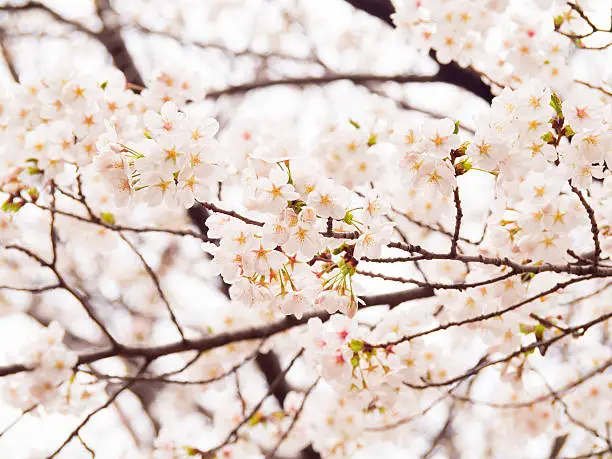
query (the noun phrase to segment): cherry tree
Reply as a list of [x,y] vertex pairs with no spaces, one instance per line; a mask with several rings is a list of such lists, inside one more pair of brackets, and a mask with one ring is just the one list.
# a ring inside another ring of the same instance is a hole
[[69,2],[5,1],[0,8],[0,47],[5,63],[0,105],[0,292],[2,343],[0,370],[0,456],[14,458],[375,458],[612,458],[612,141],[611,4],[605,0],[254,0]]

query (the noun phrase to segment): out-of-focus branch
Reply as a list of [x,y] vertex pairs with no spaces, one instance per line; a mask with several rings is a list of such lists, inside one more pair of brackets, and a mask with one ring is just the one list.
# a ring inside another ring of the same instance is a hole
[[[305,324],[312,318],[328,319],[331,315],[324,311],[304,315],[300,320],[294,317],[288,317],[272,323],[204,337],[196,339],[183,340],[168,344],[146,347],[135,347],[119,345],[82,353],[79,355],[78,364],[86,364],[116,356],[127,357],[142,357],[148,360],[153,360],[163,356],[179,353],[192,350],[205,351],[242,341],[263,339],[288,330],[297,326]],[[409,301],[434,295],[430,288],[415,288],[393,293],[369,296],[365,296],[361,298],[367,306],[390,304],[397,304],[401,301]],[[22,364],[0,366],[0,377],[27,371],[30,369]]]
[[170,32],[151,29],[141,24],[131,24],[128,27],[142,33],[152,36],[162,37],[176,42],[183,46],[193,46],[205,50],[216,50],[225,54],[226,56],[234,58],[246,56],[261,59],[267,59],[274,58],[288,60],[305,63],[318,64],[318,62],[308,57],[301,57],[274,51],[266,52],[258,52],[248,48],[241,51],[234,51],[228,47],[221,43],[192,41],[186,40],[181,37]]
[[0,6],[0,11],[10,12],[31,11],[42,11],[47,13],[56,21],[72,27],[77,30],[95,38],[96,33],[90,30],[80,23],[64,17],[48,6],[37,1],[31,1],[21,5],[8,5]]
[[134,62],[132,57],[121,34],[121,27],[119,22],[110,21],[113,11],[109,0],[96,0],[96,10],[102,22],[102,29],[98,32],[89,29],[79,22],[66,18],[48,6],[37,1],[31,1],[21,5],[10,5],[0,6],[0,11],[12,12],[35,11],[33,10],[43,11],[47,13],[56,21],[72,27],[78,31],[84,33],[100,42],[105,48],[111,57],[113,64],[126,76],[127,82],[140,87],[144,86],[144,81]]
[[18,82],[18,74],[10,51],[6,43],[6,31],[2,28],[0,28],[0,51],[3,57],[13,81]]
[[208,92],[207,98],[217,98],[224,95],[242,94],[252,90],[281,85],[302,86],[327,84],[342,80],[348,80],[357,84],[394,82],[399,83],[431,83],[438,82],[437,75],[386,75],[364,74],[338,73],[332,73],[327,75],[290,78],[256,81],[229,87],[220,90]]
[[114,65],[125,75],[127,82],[140,87],[145,87],[144,81],[131,55],[121,34],[121,27],[118,21],[114,22],[109,19],[114,13],[110,4],[110,0],[96,0],[96,10],[102,22],[103,26],[101,31],[94,35],[106,49],[110,55]]

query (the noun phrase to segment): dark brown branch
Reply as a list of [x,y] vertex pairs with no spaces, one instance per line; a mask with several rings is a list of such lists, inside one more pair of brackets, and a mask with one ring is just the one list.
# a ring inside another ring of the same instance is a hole
[[68,285],[66,281],[56,268],[54,262],[51,263],[46,261],[40,256],[28,249],[14,245],[10,245],[4,247],[7,249],[11,249],[16,250],[26,255],[37,262],[42,266],[52,271],[57,280],[57,288],[65,290],[78,301],[88,316],[98,327],[110,342],[113,348],[120,346],[115,339],[100,320],[95,313],[87,298],[75,289]]
[[572,190],[578,197],[588,216],[591,226],[591,231],[594,245],[593,262],[594,266],[598,264],[601,253],[601,248],[599,238],[599,230],[594,211],[590,204],[586,200],[582,192],[576,187],[572,184],[570,179],[570,185]]
[[127,82],[140,87],[144,87],[144,81],[137,68],[121,34],[121,26],[108,20],[108,16],[113,13],[110,4],[110,0],[96,0],[96,10],[103,24],[102,30],[95,32],[89,29],[80,23],[66,18],[47,6],[37,1],[31,1],[22,5],[12,6],[0,6],[0,11],[14,12],[38,10],[48,13],[54,20],[72,27],[78,31],[84,33],[100,42],[110,55],[114,65],[125,75]]
[[462,219],[463,215],[460,197],[459,194],[459,187],[457,186],[454,190],[453,194],[456,213],[454,232],[452,238],[451,242],[450,255],[454,257],[457,253],[457,248]]
[[2,28],[0,28],[0,51],[9,71],[9,73],[14,82],[18,82],[19,78],[12,55],[7,45],[6,41],[6,31]]
[[121,27],[118,21],[112,22],[108,20],[109,15],[115,14],[110,5],[110,0],[95,0],[96,10],[102,22],[103,26],[101,31],[95,34],[95,38],[105,47],[112,59],[114,66],[118,68],[125,76],[128,83],[141,87],[145,86],[144,80],[141,75],[126,45],[121,33]]
[[[134,347],[119,345],[112,347],[85,352],[79,355],[78,365],[86,364],[115,356],[128,357],[141,357],[151,360],[164,356],[194,350],[203,352],[230,344],[243,341],[263,339],[307,323],[312,318],[319,318],[327,321],[331,315],[327,312],[322,311],[304,315],[300,320],[291,316],[273,323],[243,329],[195,339],[189,339],[168,344],[146,347]],[[414,300],[434,295],[429,288],[415,288],[394,293],[361,297],[366,306],[371,306],[387,304],[396,305],[401,302]],[[0,377],[31,370],[27,367],[19,364],[4,366],[0,366]]]
[[538,299],[563,289],[573,284],[593,279],[593,277],[579,278],[571,279],[567,281],[558,283],[551,288],[530,297],[500,310],[454,322],[448,322],[438,326],[407,336],[398,339],[390,342],[381,343],[375,345],[371,343],[372,347],[385,348],[389,346],[393,346],[403,342],[409,341],[443,330],[468,324],[484,321],[501,316],[507,313],[518,309],[525,305],[530,303]]
[[413,284],[422,287],[428,287],[432,289],[464,290],[494,283],[509,278],[518,274],[512,271],[490,279],[468,283],[437,283],[426,281],[421,281],[411,278],[411,279],[394,276],[389,276],[384,274],[368,272],[368,271],[357,270],[357,274],[359,274],[370,277],[379,278],[390,281]]
[[[228,210],[222,209],[211,203],[205,202],[200,202],[199,205],[205,208],[214,212],[221,213],[236,218],[245,222],[245,223],[257,226],[263,226],[264,224],[263,222],[257,221],[243,216],[234,211],[230,211]],[[195,224],[199,227],[201,225],[198,223]],[[195,214],[190,213],[191,216]]]
[[185,336],[182,328],[165,294],[162,289],[157,275],[145,259],[144,257],[131,241],[122,234],[119,233],[120,238],[125,242],[134,254],[138,257],[153,283],[156,289],[170,316],[171,320],[176,328],[182,339],[184,340]]
[[293,417],[290,424],[274,446],[272,450],[266,454],[266,459],[273,459],[277,451],[285,440],[289,435],[293,429],[299,418],[305,406],[307,400],[313,390],[316,386],[319,380],[318,377],[315,381],[308,389],[305,393],[301,403]]
[[600,277],[605,277],[612,276],[612,267],[602,266],[583,266],[571,264],[544,264],[540,265],[532,264],[524,264],[511,260],[506,257],[489,257],[482,255],[469,255],[459,254],[450,258],[448,253],[443,253],[431,252],[420,246],[395,242],[391,242],[387,246],[391,248],[396,248],[417,255],[408,257],[380,258],[376,258],[372,259],[363,257],[363,260],[375,262],[386,263],[408,262],[426,260],[452,260],[470,263],[478,263],[500,267],[504,266],[512,269],[517,273],[527,273],[538,274],[544,272],[552,272],[579,275],[594,275]]
[[64,17],[46,5],[36,1],[31,1],[21,5],[8,5],[0,6],[0,11],[11,12],[32,11],[36,10],[45,12],[58,22],[68,25],[79,31],[95,38],[95,33],[87,28],[82,24]]
[[[134,384],[133,382],[129,382],[116,391],[113,395],[109,397],[105,403],[88,414],[80,424],[75,428],[58,449],[53,452],[47,459],[51,459],[57,456],[71,440],[79,435],[81,429],[97,414],[101,411],[105,409],[113,403],[121,393],[130,388]],[[150,362],[146,361],[142,367],[139,372],[140,373],[145,370]]]
[[215,457],[215,453],[224,446],[237,440],[237,432],[257,413],[264,402],[273,392],[275,386],[281,382],[297,360],[303,354],[304,350],[302,348],[293,358],[286,368],[280,372],[275,380],[271,384],[268,391],[264,396],[242,420],[227,436],[221,444],[213,448],[206,451],[202,451],[194,448],[189,451],[190,455],[198,455],[203,458],[211,459]]
[[400,83],[427,83],[438,82],[437,75],[385,75],[363,74],[355,74],[347,73],[345,74],[330,74],[322,76],[312,76],[304,77],[286,78],[275,80],[262,80],[229,87],[224,89],[208,92],[207,98],[217,98],[226,95],[242,94],[252,90],[282,85],[301,86],[329,84],[337,81],[346,80],[354,82],[356,84],[393,82]]
[[469,377],[477,374],[484,369],[502,363],[507,362],[514,358],[536,349],[548,348],[549,346],[562,339],[576,334],[581,335],[592,327],[608,320],[612,317],[612,312],[600,316],[588,322],[569,328],[565,332],[546,340],[534,342],[528,345],[523,346],[506,356],[493,360],[486,359],[468,371],[458,376],[437,382],[429,382],[422,385],[418,385],[409,383],[403,383],[414,389],[424,389],[434,387],[442,387],[459,382]]
[[[266,353],[259,352],[256,358],[256,362],[259,368],[262,372],[268,385],[270,387],[282,371],[278,356],[271,350]],[[287,395],[292,389],[284,377],[283,379],[276,384],[272,394],[278,402],[281,408]]]

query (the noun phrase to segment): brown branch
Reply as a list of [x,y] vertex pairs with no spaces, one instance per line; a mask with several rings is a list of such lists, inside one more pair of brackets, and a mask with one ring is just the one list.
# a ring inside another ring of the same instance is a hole
[[517,273],[527,273],[538,274],[544,272],[549,272],[562,273],[576,275],[593,275],[599,277],[605,277],[612,276],[612,267],[602,266],[582,266],[570,264],[524,264],[511,260],[506,257],[489,257],[482,255],[470,255],[458,254],[451,258],[448,253],[438,253],[429,251],[420,246],[396,242],[391,242],[387,246],[391,248],[396,248],[411,253],[415,253],[420,255],[405,257],[373,258],[363,258],[363,260],[372,262],[387,263],[408,262],[424,260],[451,260],[469,263],[477,263],[494,266],[511,268]]
[[383,348],[394,346],[403,342],[408,342],[420,337],[428,335],[445,329],[462,326],[468,324],[484,321],[501,316],[507,313],[518,309],[525,305],[550,294],[563,289],[575,283],[593,279],[593,277],[587,277],[583,278],[577,278],[571,279],[565,282],[561,282],[546,290],[505,308],[489,313],[454,322],[448,322],[432,328],[388,342],[376,344],[370,344],[372,347]]
[[307,400],[311,393],[318,383],[320,378],[317,378],[314,383],[310,386],[304,394],[302,401],[291,421],[290,424],[283,434],[274,446],[273,449],[266,454],[266,459],[273,459],[277,451],[293,429],[299,418],[305,406]]
[[34,410],[38,407],[38,405],[34,405],[22,411],[22,413],[14,420],[1,431],[0,432],[0,438],[3,436],[21,420],[26,415]]
[[[77,426],[60,446],[57,450],[55,450],[52,454],[48,456],[48,459],[51,459],[57,456],[71,440],[79,435],[80,431],[95,415],[109,406],[114,402],[121,393],[130,388],[133,384],[133,381],[124,385],[119,389],[111,396],[108,399],[105,403],[88,414],[81,423]],[[146,361],[140,370],[139,373],[145,370],[148,365],[149,365],[150,361]]]
[[154,30],[141,24],[132,24],[128,26],[135,30],[148,35],[162,37],[176,42],[183,46],[193,46],[205,50],[216,50],[221,52],[230,57],[236,58],[246,56],[265,60],[272,58],[282,59],[313,64],[318,64],[320,63],[310,58],[305,58],[279,52],[258,52],[251,49],[246,49],[236,52],[221,43],[192,41],[186,40],[179,36],[166,31],[162,31]]
[[[493,408],[510,409],[516,409],[528,407],[538,404],[553,398],[553,394],[549,392],[531,399],[523,402],[507,403],[498,403],[480,400],[475,400],[466,396],[453,395],[453,398],[459,401],[477,405],[485,405]],[[603,364],[586,373],[581,377],[576,380],[571,382],[556,390],[556,394],[560,396],[564,395],[597,375],[605,372],[608,368],[612,367],[612,359],[610,359]]]
[[420,385],[404,382],[405,385],[414,389],[424,389],[434,387],[441,387],[453,384],[461,381],[469,377],[477,374],[484,369],[502,363],[507,362],[516,357],[537,349],[547,348],[556,342],[566,337],[585,334],[587,330],[596,325],[609,320],[612,316],[612,311],[580,325],[569,328],[565,332],[544,341],[536,341],[528,345],[522,346],[517,350],[506,356],[493,360],[486,360],[468,371],[458,376],[437,382],[430,382]]
[[76,21],[71,20],[61,15],[46,5],[37,1],[31,1],[21,5],[8,5],[0,6],[0,11],[11,12],[16,12],[31,11],[35,10],[42,11],[50,15],[56,21],[72,27],[78,31],[95,38],[96,36],[95,32],[91,31],[82,24]]
[[6,42],[7,35],[5,30],[2,28],[0,28],[0,51],[9,71],[10,76],[14,82],[18,82],[19,76],[15,66],[14,60]]
[[595,85],[591,83],[580,80],[574,80],[575,82],[591,89],[597,90],[608,96],[612,97],[612,92],[611,92],[600,86]]
[[272,393],[276,385],[280,383],[298,359],[303,353],[305,349],[301,349],[293,358],[288,365],[277,377],[271,384],[267,393],[262,398],[253,408],[248,415],[243,417],[242,421],[238,423],[236,427],[231,431],[220,445],[206,451],[202,451],[191,447],[189,450],[190,455],[198,455],[203,458],[207,458],[212,459],[217,451],[226,445],[235,442],[237,439],[237,433],[259,410],[265,401]]
[[[257,352],[256,361],[259,368],[262,372],[268,385],[270,387],[282,371],[282,370],[278,356],[271,350],[266,353]],[[292,390],[285,378],[284,378],[276,384],[273,393],[281,408],[287,395]]]
[[220,208],[215,205],[211,203],[205,202],[200,202],[199,205],[207,209],[217,213],[221,213],[238,219],[248,224],[259,226],[264,226],[264,222],[257,221],[243,216],[234,211],[227,210]]
[[403,283],[408,283],[423,287],[427,287],[434,289],[464,290],[494,283],[509,278],[518,274],[512,271],[511,271],[497,277],[471,283],[454,283],[450,284],[444,283],[440,283],[426,282],[411,278],[410,279],[382,274],[359,270],[355,272],[365,276]]
[[[307,323],[312,318],[319,318],[327,321],[331,315],[324,311],[306,314],[300,319],[291,316],[272,323],[204,337],[155,346],[143,347],[134,347],[121,345],[80,353],[77,365],[82,365],[117,356],[134,358],[141,357],[151,361],[163,356],[195,350],[203,352],[237,342],[263,339]],[[432,295],[430,289],[416,288],[394,293],[362,297],[366,306],[373,306],[387,304],[399,304],[399,302],[414,300]],[[0,377],[31,370],[27,367],[19,364],[0,366]]]
[[153,283],[170,316],[171,320],[176,328],[182,339],[184,340],[185,336],[182,328],[166,296],[161,287],[160,282],[156,274],[140,252],[131,241],[121,233],[119,233],[120,238],[125,242],[134,254],[138,257]]
[[572,184],[570,179],[569,183],[572,190],[578,197],[588,216],[591,226],[591,230],[594,246],[593,263],[595,266],[598,264],[601,253],[601,248],[599,238],[599,230],[598,225],[596,219],[594,210],[586,200],[582,192],[576,187]]
[[[90,218],[88,218],[40,204],[29,203],[41,209],[50,211],[56,214],[68,217],[82,222],[99,226],[118,232],[123,231],[138,233],[148,233],[152,232],[157,233],[164,233],[179,236],[190,236],[201,240],[204,242],[217,242],[217,239],[210,239],[199,233],[187,230],[176,230],[167,228],[149,227],[132,227],[124,225],[111,223],[103,221],[100,217],[92,214]],[[65,190],[61,192],[65,195]]]
[[225,95],[232,95],[245,93],[252,90],[265,88],[282,85],[299,86],[318,85],[329,84],[337,81],[346,80],[354,82],[356,84],[393,82],[400,83],[428,83],[437,82],[437,75],[381,75],[369,74],[333,73],[321,76],[314,76],[287,78],[272,80],[264,80],[251,82],[229,87],[220,90],[208,92],[207,97],[215,99]]
[[96,0],[96,10],[103,24],[102,30],[95,32],[89,29],[79,22],[68,19],[58,13],[49,7],[37,1],[31,1],[22,5],[10,6],[0,6],[0,11],[17,12],[37,10],[46,12],[55,20],[59,22],[70,26],[80,32],[84,33],[93,38],[103,45],[111,57],[113,64],[125,75],[127,82],[143,88],[144,82],[121,35],[121,26],[108,20],[108,15],[113,13],[110,4],[110,0]]
[[120,346],[112,335],[96,315],[93,309],[89,304],[86,297],[70,286],[67,283],[54,264],[46,261],[41,257],[30,250],[16,245],[9,245],[4,248],[16,250],[26,255],[36,261],[42,266],[52,271],[56,277],[57,281],[57,288],[65,290],[79,302],[88,316],[98,327],[110,342],[113,348],[120,347]]
[[455,226],[454,231],[451,242],[451,246],[449,254],[452,257],[456,256],[457,252],[457,247],[463,214],[462,209],[461,202],[459,194],[459,187],[457,186],[454,190],[453,197],[454,195],[454,202],[456,211]]
[[110,15],[115,14],[110,4],[110,0],[95,0],[96,10],[102,22],[103,26],[101,31],[95,34],[95,38],[105,47],[112,59],[113,63],[125,76],[128,83],[140,87],[144,87],[145,83],[126,45],[121,33],[121,27],[119,22],[109,20]]

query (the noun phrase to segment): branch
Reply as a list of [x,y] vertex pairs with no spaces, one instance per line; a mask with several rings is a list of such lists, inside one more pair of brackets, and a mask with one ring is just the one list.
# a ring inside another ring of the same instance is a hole
[[[266,379],[267,384],[271,387],[273,383],[282,371],[278,357],[271,349],[269,352],[265,353],[258,352],[256,359],[256,363]],[[287,394],[292,390],[285,378],[283,378],[274,388],[272,393],[282,409]]]
[[[146,347],[135,347],[119,345],[87,352],[80,354],[77,365],[82,365],[117,356],[126,357],[142,357],[151,361],[163,356],[194,350],[203,352],[230,344],[245,341],[263,339],[288,330],[297,326],[305,324],[312,318],[319,318],[324,321],[329,319],[331,315],[323,310],[305,315],[300,319],[291,316],[272,323],[204,337],[197,339],[189,339],[168,344]],[[429,288],[416,288],[394,293],[361,297],[366,306],[371,306],[387,304],[395,304],[434,295]],[[0,366],[0,377],[31,370],[32,369],[20,364]]]
[[22,5],[12,6],[0,6],[0,11],[13,12],[39,10],[48,13],[51,17],[57,21],[70,26],[80,32],[84,33],[100,42],[105,48],[111,56],[113,64],[125,75],[127,82],[141,87],[144,86],[144,82],[122,37],[119,24],[112,24],[107,20],[108,16],[112,11],[110,4],[110,0],[96,0],[96,10],[102,22],[103,26],[101,31],[95,32],[89,29],[80,23],[66,18],[47,6],[37,1],[31,1]]
[[570,186],[572,190],[578,197],[588,216],[591,226],[591,231],[594,245],[593,264],[596,265],[598,264],[601,253],[601,248],[599,240],[599,232],[598,225],[596,220],[595,213],[593,209],[587,201],[582,192],[576,187],[572,184],[570,179]]
[[304,77],[286,78],[275,80],[266,80],[256,81],[234,86],[219,90],[209,92],[206,97],[215,99],[225,95],[231,95],[244,93],[252,90],[281,85],[303,86],[327,84],[342,80],[348,80],[357,84],[394,82],[399,83],[428,83],[439,82],[437,75],[386,75],[364,74],[338,73],[333,73],[321,76],[310,76]]
[[429,382],[422,385],[418,385],[404,382],[405,385],[414,389],[425,389],[433,387],[441,387],[453,384],[464,380],[469,377],[477,374],[483,369],[509,361],[514,358],[536,349],[546,348],[558,341],[568,336],[583,335],[589,329],[594,326],[609,320],[612,316],[612,312],[600,316],[590,321],[574,327],[568,328],[565,332],[544,341],[536,341],[526,346],[522,346],[518,349],[510,354],[495,360],[490,360],[484,359],[482,362],[466,372],[458,376],[438,382]]
[[454,257],[457,253],[457,248],[458,242],[460,235],[461,224],[463,215],[458,185],[454,190],[454,200],[456,212],[455,225],[454,232],[452,237],[451,244],[450,255]]
[[289,435],[293,429],[299,418],[305,406],[307,400],[311,393],[318,383],[320,378],[317,378],[313,384],[309,387],[305,393],[301,403],[293,417],[288,427],[276,443],[271,451],[266,454],[266,459],[270,459],[274,458],[277,451],[285,440]]
[[400,343],[413,340],[445,329],[456,327],[500,317],[507,313],[518,309],[527,304],[563,289],[573,284],[593,279],[591,275],[590,277],[578,278],[571,279],[567,281],[558,283],[549,289],[500,310],[454,322],[448,322],[438,326],[407,336],[388,342],[376,344],[369,344],[373,347],[380,348],[386,348],[390,346],[394,346]]
[[95,38],[96,34],[80,23],[66,18],[55,11],[46,5],[36,1],[31,1],[22,5],[8,5],[0,6],[0,11],[11,12],[16,12],[37,10],[46,12],[55,20],[59,22],[72,27],[78,31]]
[[182,328],[166,296],[161,287],[159,279],[157,275],[145,259],[144,257],[131,241],[121,233],[119,233],[120,238],[125,242],[133,253],[138,257],[147,273],[151,279],[160,297],[166,308],[173,323],[182,339],[184,340],[185,336]]
[[11,53],[7,46],[6,41],[7,36],[6,31],[2,28],[0,28],[0,51],[4,59],[8,69],[11,77],[14,82],[18,82],[19,78]]
[[[47,459],[51,459],[57,456],[70,441],[74,438],[79,436],[80,431],[95,415],[109,406],[113,403],[122,392],[130,388],[135,382],[130,382],[124,385],[111,396],[108,399],[105,403],[93,411],[88,414],[85,418],[71,433],[57,450],[54,451]],[[140,370],[139,373],[143,372],[149,364],[151,362],[147,360]]]
[[118,22],[112,23],[108,19],[109,15],[114,13],[110,5],[110,0],[95,0],[96,10],[104,27],[99,33],[95,34],[95,38],[104,46],[110,55],[114,64],[125,76],[128,83],[141,87],[145,86],[144,81],[131,55],[121,34],[121,28]]

